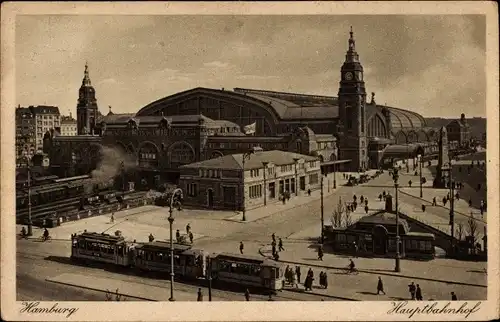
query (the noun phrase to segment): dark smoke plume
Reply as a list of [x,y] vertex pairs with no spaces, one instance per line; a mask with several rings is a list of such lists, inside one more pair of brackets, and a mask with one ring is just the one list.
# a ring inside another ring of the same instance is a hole
[[111,186],[113,185],[114,178],[120,174],[122,170],[122,162],[123,164],[123,170],[126,171],[136,167],[136,163],[132,156],[129,155],[117,148],[106,146],[101,146],[100,151],[100,161],[96,169],[91,172],[91,183],[86,187],[87,193],[91,193],[95,184]]

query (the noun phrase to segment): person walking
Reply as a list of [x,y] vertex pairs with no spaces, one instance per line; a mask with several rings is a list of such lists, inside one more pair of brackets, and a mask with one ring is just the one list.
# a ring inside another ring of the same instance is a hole
[[111,216],[110,221],[112,223],[114,223],[115,219],[114,218],[114,211]]
[[190,230],[189,235],[190,242],[192,245],[194,238],[194,236],[192,232]]
[[323,283],[324,289],[327,289],[328,287],[328,281],[327,274],[328,273],[324,272],[323,277]]
[[189,222],[186,226],[186,233],[189,235],[191,228],[190,224]]
[[294,272],[291,268],[290,273],[291,271],[291,285],[296,288],[298,288],[297,277],[296,272]]
[[416,299],[417,301],[421,301],[423,300],[422,291],[419,285],[420,284],[417,284],[416,291]]
[[149,242],[153,242],[154,241],[154,237],[151,232],[148,238],[149,240]]
[[203,296],[201,288],[198,289],[197,297],[197,301],[203,301]]
[[437,204],[436,197],[433,197],[432,206],[437,206]]
[[244,296],[245,294],[245,297],[246,301],[250,301],[250,294],[248,289],[246,289],[245,292]]
[[381,291],[384,295],[386,294],[384,290],[383,281],[382,283],[381,277],[378,277],[377,290],[377,295],[381,294],[380,293]]
[[411,296],[411,300],[415,300],[416,286],[415,288],[414,282],[410,282],[412,283],[408,285],[410,294]]
[[364,209],[366,214],[368,214],[369,209],[367,205],[364,207]]
[[295,270],[297,277],[297,283],[300,284],[300,279],[301,275],[300,266],[296,266]]
[[318,259],[322,261],[323,259],[323,248],[321,244],[318,249]]
[[241,240],[239,248],[241,254],[243,254],[244,246],[243,242]]
[[458,301],[458,299],[455,293],[453,292],[451,292],[451,300],[454,301]]
[[283,243],[281,238],[279,238],[278,245],[279,251],[283,251],[285,250],[283,246]]
[[412,185],[412,180],[408,180],[410,181],[408,182],[410,189]]

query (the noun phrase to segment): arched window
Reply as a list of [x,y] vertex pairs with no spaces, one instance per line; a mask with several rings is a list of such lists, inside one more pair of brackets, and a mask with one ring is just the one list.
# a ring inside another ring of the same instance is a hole
[[178,142],[176,143],[175,143],[171,146],[169,155],[170,157],[170,161],[172,164],[176,164],[178,165],[191,163],[195,161],[195,156],[193,148],[187,143],[185,142]]
[[157,167],[159,163],[159,153],[158,148],[154,144],[150,142],[146,142],[140,147],[138,155],[139,159],[139,166],[142,167],[146,167],[148,168],[153,167]]

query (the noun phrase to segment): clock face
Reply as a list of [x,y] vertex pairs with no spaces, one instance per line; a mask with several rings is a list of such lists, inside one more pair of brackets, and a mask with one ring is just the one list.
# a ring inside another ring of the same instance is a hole
[[347,72],[346,74],[345,72],[345,79],[348,80],[352,80],[353,78],[353,74],[351,72]]

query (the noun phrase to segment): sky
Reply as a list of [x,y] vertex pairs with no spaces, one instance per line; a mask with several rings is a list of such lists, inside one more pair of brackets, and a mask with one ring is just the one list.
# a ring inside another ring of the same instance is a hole
[[480,15],[417,16],[387,15],[359,16],[333,15],[297,16],[79,16],[33,15],[16,17],[16,100],[21,106],[38,105],[57,105],[63,115],[76,114],[76,103],[86,60],[101,112],[106,114],[110,105],[114,113],[134,113],[147,104],[164,97],[197,87],[233,89],[237,87],[333,96],[337,96],[341,68],[348,45],[349,27],[353,27],[357,50],[364,68],[367,93],[376,92],[376,103],[407,109],[421,114],[426,117],[459,117],[462,112],[468,117],[486,116],[486,84],[485,73],[486,19]]

